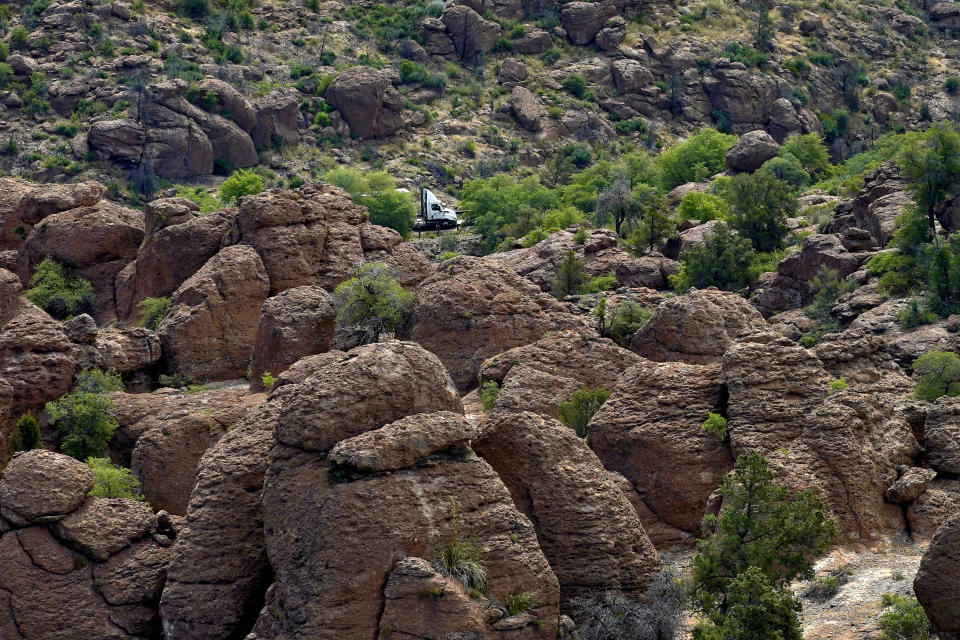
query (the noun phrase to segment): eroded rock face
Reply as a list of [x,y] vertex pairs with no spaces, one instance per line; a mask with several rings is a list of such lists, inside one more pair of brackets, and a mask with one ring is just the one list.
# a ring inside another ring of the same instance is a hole
[[22,219],[21,203],[24,199],[35,191],[35,186],[20,180],[11,178],[0,178],[0,251],[17,249],[25,236],[26,228],[20,229],[24,226]]
[[748,334],[770,332],[763,317],[745,300],[737,294],[713,289],[701,290],[691,290],[688,294],[669,299],[660,305],[651,319],[635,334],[631,344],[631,349],[646,358],[657,361],[675,361],[702,364],[718,361],[735,340]]
[[780,147],[770,134],[763,130],[757,130],[743,134],[728,151],[726,155],[726,163],[729,168],[735,171],[748,172],[756,171],[768,160],[776,156]]
[[94,484],[94,474],[88,466],[70,457],[39,449],[19,453],[14,456],[4,470],[3,479],[0,479],[0,510],[7,519],[14,521],[24,519],[32,524],[58,521],[81,506]]
[[960,424],[958,420],[960,416],[960,399],[944,396],[937,400],[928,413],[924,431],[924,444],[930,464],[937,471],[954,474],[960,473]]
[[891,388],[887,381],[854,384],[848,389],[830,393],[827,384],[833,378],[814,355],[784,337],[767,341],[743,342],[732,346],[723,357],[722,372],[729,394],[728,409],[730,444],[734,456],[753,449],[766,455],[773,469],[792,487],[813,490],[821,496],[845,538],[872,538],[905,528],[901,508],[884,500],[884,492],[897,479],[899,466],[909,464],[920,449],[899,403],[910,387]]
[[875,247],[882,248],[889,242],[896,228],[896,219],[912,200],[906,190],[907,182],[900,177],[898,167],[892,163],[885,163],[864,177],[863,186],[854,198],[841,203],[835,210],[833,220],[828,228],[829,231],[840,231],[852,228],[858,228],[868,231]]
[[455,51],[463,61],[473,61],[477,55],[490,50],[495,44],[503,31],[498,23],[487,20],[468,6],[460,5],[453,5],[444,9],[439,20],[444,26]]
[[612,589],[629,593],[639,593],[644,590],[651,576],[659,567],[659,559],[627,497],[611,479],[596,456],[572,429],[553,419],[527,412],[498,414],[487,426],[485,433],[475,444],[478,453],[494,467],[509,489],[515,505],[534,522],[539,541],[559,581],[562,594],[567,598],[585,591],[600,592]]
[[378,70],[365,66],[355,66],[342,71],[329,86],[324,97],[338,109],[354,135],[363,139],[389,136],[396,132],[402,124],[403,100],[400,94],[393,86],[388,75]]
[[929,541],[943,524],[954,514],[960,511],[960,480],[948,479],[934,479],[929,485],[910,505],[907,511],[907,520],[910,526],[910,532],[913,539],[920,542]]
[[535,341],[549,331],[582,326],[580,319],[568,314],[560,303],[514,272],[488,259],[460,256],[445,263],[444,268],[428,278],[416,289],[417,303],[408,329],[403,335],[438,355],[460,390],[468,390],[477,385],[477,369],[485,359],[508,349]]
[[[719,364],[661,363],[642,361],[621,375],[611,396],[594,416],[589,425],[589,443],[607,469],[621,473],[631,484],[653,517],[673,530],[654,538],[655,545],[689,542],[699,534],[709,495],[721,484],[724,474],[733,467],[733,458],[728,445],[703,431],[701,425],[711,413],[726,413],[726,393]],[[643,522],[651,532],[659,530]]]
[[171,298],[167,313],[158,330],[165,357],[171,370],[182,373],[197,381],[242,378],[246,372],[257,329],[259,308],[269,293],[270,283],[261,260],[253,248],[243,245],[224,248],[177,289]]
[[542,118],[546,115],[546,111],[534,94],[523,86],[518,85],[513,87],[510,98],[510,108],[519,125],[529,131],[539,131],[542,127]]
[[569,2],[563,5],[561,15],[561,22],[571,42],[577,45],[586,45],[593,41],[604,27],[608,20],[617,15],[616,6],[611,2],[590,3],[586,2]]
[[157,603],[166,574],[169,537],[177,534],[169,524],[162,530],[149,507],[133,500],[105,499],[86,496],[93,483],[93,474],[87,466],[63,455],[36,450],[15,455],[0,484],[0,510],[6,518],[0,528],[0,605],[5,613],[0,618],[0,636],[13,639],[84,638],[127,640],[160,636]]
[[253,350],[250,377],[252,387],[258,390],[262,388],[262,376],[266,371],[276,376],[302,357],[328,350],[335,333],[337,311],[332,296],[322,288],[314,285],[293,288],[265,300],[260,310],[260,318]]
[[914,581],[914,590],[929,619],[942,638],[960,638],[960,619],[956,614],[960,601],[960,512],[956,512],[938,531],[921,561],[920,568]]

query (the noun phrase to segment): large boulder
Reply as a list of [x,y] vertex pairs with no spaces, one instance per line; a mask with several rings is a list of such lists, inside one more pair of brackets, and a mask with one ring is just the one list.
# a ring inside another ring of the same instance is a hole
[[21,222],[30,225],[35,225],[48,216],[64,211],[85,207],[92,207],[98,203],[106,189],[101,183],[93,181],[88,181],[83,183],[71,184],[52,184],[46,185],[42,188],[35,188],[20,201],[19,216]]
[[47,256],[70,268],[76,274],[92,282],[96,303],[96,314],[101,323],[115,319],[115,281],[117,273],[135,257],[144,235],[144,215],[106,200],[93,205],[76,208],[47,216],[35,226],[28,236],[20,253],[18,268],[21,278],[27,281],[36,265]]
[[914,500],[910,504],[906,513],[912,539],[921,544],[932,539],[940,527],[954,514],[960,511],[960,480],[937,478],[930,482],[929,486]]
[[565,307],[511,270],[489,259],[461,256],[445,263],[444,268],[422,282],[416,289],[417,300],[409,325],[404,332],[404,336],[422,345],[439,356],[460,390],[469,390],[477,385],[477,370],[486,358],[539,339],[545,332],[582,326],[584,321],[567,313]]
[[275,376],[303,357],[328,350],[335,334],[337,310],[332,296],[321,287],[314,285],[293,288],[267,299],[261,306],[259,324],[254,344],[250,376],[252,389],[262,389],[262,376],[266,371]]
[[147,205],[145,219],[145,236],[134,260],[118,274],[116,281],[117,314],[120,319],[133,322],[137,319],[136,304],[148,297],[168,297],[188,278],[196,272],[219,251],[225,237],[229,234],[235,210],[227,209],[202,215],[197,205],[184,198],[157,199]]
[[960,399],[944,396],[937,400],[933,406],[928,412],[923,434],[923,442],[930,465],[939,472],[953,474],[960,474]]
[[473,63],[477,56],[493,48],[502,33],[502,27],[497,23],[486,19],[468,6],[460,5],[450,5],[443,10],[440,20],[445,27],[454,48],[462,61]]
[[885,247],[892,237],[896,229],[896,219],[911,202],[911,197],[907,190],[907,182],[900,176],[898,167],[892,161],[881,165],[864,176],[863,185],[855,197],[839,204],[834,212],[833,219],[827,230],[831,232],[838,232],[850,229],[861,229],[869,233],[875,247],[880,248]]
[[934,537],[921,561],[919,570],[913,584],[914,590],[928,617],[941,638],[952,640],[960,637],[960,618],[956,615],[960,605],[960,510],[940,528]]
[[80,506],[93,487],[94,477],[92,470],[86,465],[67,456],[39,449],[15,454],[5,469],[0,484],[0,514],[12,522],[45,523],[60,520]]
[[243,377],[246,373],[259,321],[258,309],[269,293],[270,283],[262,262],[254,249],[244,244],[223,249],[177,289],[172,295],[167,313],[158,330],[168,368],[196,380],[217,380]]
[[767,324],[761,315],[745,300],[737,294],[714,289],[694,290],[684,295],[669,299],[660,305],[654,315],[634,336],[631,343],[631,349],[647,359],[658,361],[675,361],[702,364],[718,361],[735,340],[748,334],[768,332]]
[[659,559],[627,497],[607,473],[594,453],[573,430],[554,419],[527,412],[503,413],[491,420],[483,436],[474,445],[478,453],[494,467],[509,489],[515,503],[534,523],[540,544],[559,581],[562,595],[567,598],[587,592],[601,593],[612,589],[631,594],[641,594],[660,565]]
[[645,66],[636,60],[626,59],[614,60],[611,66],[611,72],[614,85],[618,92],[622,94],[634,94],[653,83],[653,75]]
[[621,473],[630,483],[652,515],[654,522],[643,521],[656,545],[689,542],[701,532],[701,520],[707,509],[708,499],[734,464],[729,445],[702,430],[701,426],[710,413],[725,413],[725,392],[719,364],[660,363],[643,361],[621,375],[611,396],[589,422],[589,443],[607,469]]
[[752,172],[758,169],[768,160],[776,156],[779,150],[779,146],[772,136],[764,130],[755,130],[742,135],[726,154],[726,166],[735,171],[746,172]]
[[529,131],[539,131],[542,127],[541,119],[546,115],[546,111],[543,106],[532,92],[523,86],[518,85],[513,87],[510,98],[510,108],[519,125]]
[[731,123],[735,132],[749,132],[762,126],[768,121],[771,108],[776,99],[780,97],[777,83],[772,77],[730,65],[718,66],[704,75],[701,83],[709,99],[711,108],[721,110],[729,114]]
[[821,496],[845,539],[878,538],[905,529],[903,509],[884,500],[885,492],[897,478],[900,466],[909,464],[920,451],[902,402],[912,392],[908,378],[887,377],[873,383],[857,383],[844,390],[831,390],[827,384],[834,378],[814,354],[786,338],[758,337],[732,345],[723,357],[722,373],[729,395],[727,412],[730,446],[734,457],[748,451],[759,451],[767,457],[775,473],[796,489],[810,489]]
[[367,66],[355,66],[342,71],[329,86],[324,95],[328,102],[338,109],[350,127],[352,134],[363,139],[388,136],[398,131],[402,123],[403,100],[398,91],[393,87],[389,76],[385,73]]
[[256,114],[256,122],[250,132],[253,142],[257,148],[272,147],[279,143],[294,144],[299,141],[298,123],[300,116],[299,106],[301,94],[293,88],[288,88],[275,91],[259,98],[253,104],[253,108]]
[[616,7],[612,2],[604,1],[594,3],[576,1],[563,4],[561,12],[561,22],[571,42],[577,45],[585,45],[590,44],[610,19],[617,15]]
[[17,250],[27,231],[21,219],[21,202],[35,191],[36,187],[22,180],[10,178],[0,178],[0,251]]

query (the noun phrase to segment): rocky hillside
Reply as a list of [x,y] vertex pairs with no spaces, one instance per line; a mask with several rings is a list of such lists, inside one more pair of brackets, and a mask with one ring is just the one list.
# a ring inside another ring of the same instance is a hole
[[[553,639],[960,639],[960,129],[960,77],[955,76],[960,3],[794,2],[366,2],[36,0],[0,8],[0,640]],[[459,206],[456,231],[413,235],[413,192],[425,185]]]

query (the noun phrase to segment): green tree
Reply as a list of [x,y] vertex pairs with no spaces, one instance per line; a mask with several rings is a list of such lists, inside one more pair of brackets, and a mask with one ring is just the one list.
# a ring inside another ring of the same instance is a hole
[[635,195],[628,177],[623,174],[618,174],[610,185],[603,189],[596,200],[594,218],[597,224],[601,225],[605,224],[612,219],[615,232],[620,236],[622,225],[626,222],[639,219],[641,214],[641,204]]
[[755,48],[761,51],[771,51],[773,47],[772,41],[774,34],[773,22],[769,14],[770,10],[774,7],[772,0],[752,0],[751,5],[757,13],[757,17],[755,33]]
[[117,421],[109,414],[115,405],[108,397],[95,393],[73,391],[57,400],[46,404],[46,410],[52,422],[64,436],[61,449],[64,453],[78,460],[85,460],[90,457],[103,456],[106,452],[109,439],[118,426]]
[[148,297],[139,302],[136,306],[140,315],[139,326],[153,330],[157,329],[163,318],[166,313],[169,303],[169,297]]
[[700,289],[712,286],[728,291],[737,291],[749,285],[752,279],[752,267],[754,252],[749,242],[741,238],[729,229],[726,224],[721,223],[716,225],[703,242],[682,252],[680,257],[681,267],[679,273],[671,278],[671,283],[678,293],[683,293],[694,287]]
[[602,388],[592,389],[585,388],[575,392],[569,401],[562,403],[558,406],[558,417],[560,421],[575,431],[579,437],[584,438],[588,436],[588,424],[590,420],[611,395],[610,391]]
[[398,191],[395,180],[385,171],[376,171],[365,175],[355,169],[341,168],[327,172],[324,176],[325,180],[348,191],[356,203],[368,208],[370,222],[397,230],[404,238],[410,234],[416,213],[416,207],[410,193]]
[[[768,635],[720,635],[715,637],[792,638],[796,615],[785,615],[782,596],[792,598],[787,585],[796,578],[810,578],[813,572],[810,556],[824,552],[832,543],[837,533],[835,524],[826,517],[822,501],[809,491],[801,491],[791,497],[788,487],[773,483],[773,475],[765,458],[757,451],[738,456],[733,472],[725,478],[720,488],[724,500],[720,516],[708,515],[704,517],[704,531],[710,536],[698,543],[693,565],[693,602],[703,617],[702,626],[708,629],[740,624],[759,602],[770,601]],[[780,593],[781,597],[771,600],[772,592]]]
[[83,313],[94,313],[95,301],[92,284],[88,280],[68,275],[63,265],[47,257],[34,267],[34,273],[30,281],[30,288],[24,292],[28,299],[57,319],[64,320]]
[[796,157],[789,153],[782,153],[779,155],[769,160],[762,165],[758,172],[768,172],[779,180],[788,184],[795,190],[802,191],[802,189],[810,184],[811,180],[811,176],[804,168],[801,162]]
[[11,455],[20,451],[26,451],[43,447],[42,437],[39,425],[37,421],[29,412],[20,417],[8,441],[8,452]]
[[338,326],[350,330],[363,332],[363,343],[373,343],[378,341],[382,332],[395,332],[408,319],[414,300],[414,294],[403,290],[399,283],[390,275],[388,266],[382,262],[367,262],[360,266],[355,275],[336,287],[335,296],[339,310],[337,318]]
[[624,300],[618,304],[611,319],[609,331],[610,337],[622,347],[628,347],[633,336],[653,315],[653,311],[640,305],[632,300]]
[[821,180],[829,176],[832,171],[829,159],[829,155],[821,137],[815,133],[790,136],[781,148],[781,154],[790,154],[799,160],[804,170],[815,180]]
[[908,180],[908,187],[919,210],[926,214],[928,227],[932,236],[937,208],[949,199],[955,197],[960,189],[960,135],[955,128],[945,123],[934,124],[921,141],[911,143],[905,147],[900,156],[901,175]]
[[932,351],[921,355],[914,360],[913,365],[914,372],[920,375],[920,380],[915,387],[915,393],[918,397],[932,402],[943,395],[954,397],[960,395],[960,358],[954,352]]
[[729,199],[730,211],[729,220],[734,228],[745,238],[750,240],[755,250],[768,252],[781,248],[788,231],[786,224],[787,218],[795,216],[798,208],[798,203],[789,185],[776,178],[772,173],[759,171],[753,174],[740,174],[733,178],[730,187]]
[[140,490],[140,484],[138,480],[129,469],[111,464],[109,457],[91,457],[86,460],[86,464],[90,467],[94,474],[95,480],[93,488],[90,493],[91,496],[106,498],[122,498],[140,501],[144,500]]
[[725,169],[725,156],[730,147],[736,142],[737,136],[718,132],[714,129],[704,128],[685,141],[661,153],[654,161],[661,175],[662,187],[665,192],[681,184],[697,180],[704,180]]
[[240,197],[257,194],[263,191],[264,187],[263,180],[260,175],[249,169],[242,169],[234,172],[220,184],[219,195],[224,202],[233,203],[237,202]]
[[727,594],[728,608],[722,622],[718,624],[711,621],[702,621],[695,630],[701,640],[804,640],[798,614],[802,607],[789,591],[775,588],[765,574],[758,567],[750,567],[729,583]]
[[579,293],[581,288],[586,280],[583,268],[583,264],[577,259],[575,251],[571,250],[561,264],[556,277],[553,283],[552,290],[553,294],[556,298],[561,300],[567,296]]
[[677,208],[677,216],[679,221],[696,220],[703,222],[716,219],[724,219],[727,211],[727,202],[715,194],[692,191],[684,195]]
[[640,216],[640,224],[631,239],[631,244],[635,252],[651,251],[660,248],[666,239],[674,234],[676,226],[667,208],[665,198],[656,188],[645,184],[639,184],[634,190],[634,197],[639,206]]

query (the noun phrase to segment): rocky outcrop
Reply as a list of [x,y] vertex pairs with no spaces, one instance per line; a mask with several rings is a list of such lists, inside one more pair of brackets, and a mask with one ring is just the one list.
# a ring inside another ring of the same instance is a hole
[[892,237],[896,227],[896,219],[912,200],[906,189],[907,183],[899,176],[899,169],[894,163],[885,163],[864,176],[863,185],[855,197],[842,203],[837,206],[830,224],[826,230],[830,232],[843,231],[847,229],[860,229],[868,231],[875,247],[884,248]]
[[561,12],[561,22],[571,42],[577,45],[586,45],[591,43],[610,19],[617,15],[616,7],[612,2],[606,1],[594,3],[574,1],[563,4]]
[[761,451],[770,461],[772,467],[792,488],[813,490],[821,496],[845,539],[868,539],[906,528],[901,508],[884,500],[884,492],[897,479],[900,466],[910,463],[920,450],[899,400],[910,393],[910,383],[903,377],[897,387],[894,379],[851,385],[848,389],[831,392],[826,385],[832,378],[815,355],[785,338],[759,337],[730,346],[722,360],[722,372],[729,394],[727,413],[731,452],[736,456],[751,450]]
[[944,396],[937,400],[927,414],[927,418],[924,429],[923,442],[930,465],[939,472],[953,474],[960,474],[960,421],[960,399]]
[[332,296],[322,288],[314,285],[293,288],[265,300],[261,307],[259,323],[253,349],[250,374],[251,387],[258,390],[262,388],[262,376],[266,371],[275,376],[303,357],[328,350],[335,334],[337,310]]
[[502,414],[492,420],[482,437],[475,444],[478,453],[494,467],[509,489],[518,508],[529,516],[535,527],[539,541],[559,581],[562,595],[566,598],[586,592],[599,593],[610,589],[635,594],[642,593],[654,572],[659,568],[659,559],[627,497],[611,479],[596,456],[573,430],[555,420],[527,412]]
[[512,114],[520,126],[529,131],[539,131],[542,127],[541,119],[546,115],[546,111],[533,93],[524,87],[519,85],[513,87],[510,98],[510,106]]
[[9,250],[16,250],[28,232],[21,218],[21,204],[28,195],[34,193],[36,187],[23,181],[11,178],[0,178],[0,251]]
[[960,480],[936,478],[929,485],[909,506],[906,514],[911,536],[916,541],[921,544],[932,539],[940,527],[954,514],[960,511]]
[[235,210],[227,209],[201,215],[198,206],[185,198],[168,198],[151,201],[146,207],[145,222],[145,236],[134,261],[127,265],[118,275],[116,281],[117,312],[120,319],[131,322],[137,319],[136,304],[148,297],[168,297],[188,278],[196,272],[217,253],[230,230]]
[[240,245],[223,249],[177,289],[171,297],[167,313],[158,330],[168,368],[198,381],[240,378],[246,373],[258,325],[258,309],[269,293],[270,283],[259,256],[251,247]]
[[711,108],[726,112],[729,116],[734,132],[745,133],[765,124],[768,120],[773,103],[779,96],[776,80],[764,74],[754,74],[740,66],[738,69],[733,63],[722,66],[718,65],[711,71],[705,74],[701,84],[710,101]]
[[644,65],[637,61],[628,59],[620,59],[612,62],[611,67],[611,73],[613,82],[616,89],[622,94],[628,94],[637,93],[642,89],[652,84],[654,80],[652,74]]
[[726,414],[726,392],[719,364],[660,363],[643,361],[621,375],[611,396],[594,416],[589,425],[589,443],[607,469],[621,473],[628,480],[654,520],[642,520],[656,545],[689,544],[700,534],[702,517],[706,512],[708,498],[734,464],[728,444],[701,430],[701,426],[710,413]]
[[647,359],[658,361],[675,361],[699,364],[717,362],[735,340],[748,334],[769,331],[763,317],[745,300],[737,294],[713,289],[701,290],[691,290],[688,294],[669,299],[660,305],[651,319],[635,334],[631,343],[631,349]]
[[477,56],[492,49],[502,33],[502,29],[498,23],[484,19],[475,11],[468,6],[460,5],[452,5],[444,9],[439,20],[445,27],[450,41],[462,61],[473,63]]
[[726,153],[726,164],[731,170],[741,172],[754,172],[768,160],[776,156],[780,147],[770,134],[763,130],[755,130],[742,135],[732,147]]
[[326,100],[336,107],[349,125],[352,134],[359,138],[365,139],[393,135],[402,124],[403,100],[398,91],[394,89],[388,75],[378,70],[365,66],[355,66],[342,71],[329,86],[325,94]]
[[148,506],[131,500],[95,498],[86,496],[93,484],[93,473],[86,465],[62,455],[36,450],[15,455],[0,482],[0,509],[9,524],[1,527],[0,546],[0,603],[5,613],[0,619],[0,633],[6,638],[108,638],[114,640],[131,640],[161,635],[156,605],[166,576],[170,539],[177,534],[168,520],[163,527]]
[[556,332],[534,343],[512,349],[486,360],[479,369],[480,380],[496,382],[500,388],[495,407],[504,411],[528,411],[556,418],[559,403],[568,401],[573,393],[582,388],[609,388],[611,384],[623,371],[641,360],[640,356],[586,330]]
[[928,617],[941,638],[960,638],[960,619],[956,615],[960,599],[960,510],[938,530],[921,561],[919,570],[913,584],[914,590]]
[[462,256],[446,262],[441,270],[416,287],[417,301],[408,327],[402,335],[437,354],[461,390],[468,390],[477,385],[477,370],[485,359],[514,347],[532,342],[542,337],[545,332],[582,326],[581,320],[567,313],[562,305],[528,281],[490,259]]
[[101,201],[93,205],[76,208],[49,215],[36,225],[27,237],[20,253],[18,268],[22,280],[28,281],[35,265],[48,256],[69,268],[74,274],[91,281],[96,299],[96,316],[103,323],[116,318],[115,293],[115,277],[136,255],[144,234],[144,214],[107,201]]

